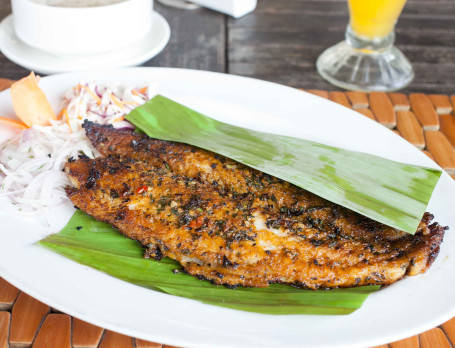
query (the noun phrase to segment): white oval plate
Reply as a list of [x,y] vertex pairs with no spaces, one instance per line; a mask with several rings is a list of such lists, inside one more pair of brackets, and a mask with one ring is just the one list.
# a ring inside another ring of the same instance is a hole
[[[451,255],[455,242],[452,231],[447,232],[438,258],[426,274],[407,278],[370,296],[361,309],[347,316],[263,315],[221,308],[156,292],[127,283],[76,263],[34,244],[50,232],[58,231],[71,216],[73,209],[70,204],[54,209],[51,227],[47,228],[30,219],[17,218],[2,212],[0,216],[2,223],[0,234],[0,276],[41,301],[64,312],[102,327],[135,337],[179,346],[196,347],[262,346],[267,347],[368,347],[398,340],[425,331],[455,316],[455,258]],[[391,131],[359,114],[339,105],[292,88],[252,79],[206,72],[174,69],[139,68],[111,71],[63,74],[44,78],[40,84],[57,109],[62,93],[81,80],[90,81],[120,81],[142,85],[153,81],[157,83],[159,93],[174,99],[217,119],[234,124],[259,130],[307,138],[333,145],[366,152],[409,163],[438,168],[428,157]],[[455,215],[453,211],[455,196],[455,182],[444,172],[428,208],[440,223],[455,228]],[[0,114],[12,114],[9,92],[2,92],[0,96]]]
[[153,12],[153,24],[151,30],[141,39],[133,43],[119,49],[91,54],[84,54],[76,55],[52,53],[29,46],[18,38],[14,30],[13,23],[13,16],[9,15],[0,23],[0,49],[5,56],[12,61],[28,69],[44,74],[51,74],[74,71],[80,71],[94,69],[111,69],[132,66],[141,64],[159,54],[166,46],[170,38],[171,31],[168,22],[158,12]]

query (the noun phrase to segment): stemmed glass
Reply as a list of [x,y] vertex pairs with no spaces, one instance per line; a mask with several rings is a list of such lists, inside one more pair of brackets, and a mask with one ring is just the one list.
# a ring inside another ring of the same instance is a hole
[[365,91],[390,91],[402,88],[410,83],[414,76],[412,66],[402,52],[393,45],[395,40],[394,26],[407,0],[348,0],[350,15],[350,21],[345,34],[346,40],[325,50],[319,57],[317,61],[317,70],[324,79],[337,86],[347,89]]

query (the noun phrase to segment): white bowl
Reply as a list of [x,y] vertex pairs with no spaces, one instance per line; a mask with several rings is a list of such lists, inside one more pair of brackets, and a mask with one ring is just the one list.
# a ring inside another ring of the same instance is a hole
[[83,54],[107,51],[125,46],[141,39],[152,29],[153,0],[126,0],[109,5],[84,7],[69,7],[53,6],[42,4],[43,0],[35,2],[31,0],[11,0],[16,35],[27,44],[33,47],[58,54]]

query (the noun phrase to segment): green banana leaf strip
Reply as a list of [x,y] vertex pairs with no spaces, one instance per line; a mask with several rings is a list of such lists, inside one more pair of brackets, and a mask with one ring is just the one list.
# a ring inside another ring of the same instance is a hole
[[441,174],[439,170],[400,163],[364,153],[345,150],[306,140],[260,132],[222,123],[188,108],[165,97],[158,95],[143,105],[133,110],[126,118],[149,136],[153,138],[186,143],[218,153],[254,168],[292,183],[328,200],[355,211],[372,219],[412,234],[415,233]]
[[158,261],[143,258],[143,249],[138,242],[128,239],[108,224],[98,221],[81,211],[76,211],[67,225],[60,233],[49,236],[37,243],[77,262],[91,267],[128,282],[154,290],[177,296],[200,301],[204,303],[233,309],[266,314],[306,314],[335,315],[348,314],[359,308],[370,293],[378,290],[380,286],[369,286],[346,289],[324,290],[315,291],[298,289],[290,286],[274,284],[266,288],[248,288],[240,287],[234,289],[213,285],[207,281],[197,279],[183,272],[173,273],[181,268],[179,263],[168,258]]

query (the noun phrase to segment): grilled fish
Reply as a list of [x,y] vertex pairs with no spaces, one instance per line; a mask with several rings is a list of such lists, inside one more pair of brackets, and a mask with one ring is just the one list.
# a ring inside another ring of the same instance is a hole
[[[424,272],[437,256],[445,229],[436,223],[429,225],[433,217],[427,213],[422,220],[418,232],[413,236],[384,226],[275,178],[265,179],[269,184],[251,188],[241,176],[250,169],[211,153],[185,145],[146,139],[135,133],[96,126],[98,130],[114,132],[116,144],[112,143],[110,136],[94,146],[109,156],[93,160],[86,158],[67,162],[65,169],[74,187],[68,187],[66,191],[73,204],[97,219],[111,224],[128,237],[138,241],[147,248],[146,256],[158,259],[165,256],[179,261],[187,272],[218,284],[264,287],[271,283],[286,283],[311,289],[358,286],[372,284],[390,284],[407,274],[412,275]],[[171,158],[180,156],[180,163],[192,164],[188,157],[194,155],[201,160],[200,166],[213,168],[209,163],[233,163],[241,173],[234,171],[234,176],[246,184],[232,187],[225,185],[231,174],[230,167],[220,173],[215,170],[212,176],[206,173],[197,176],[183,165],[177,169],[169,164]],[[155,144],[162,155],[157,161],[150,150]],[[137,140],[145,139],[145,152],[137,151]],[[223,181],[224,189],[212,184],[214,180]],[[272,196],[281,194],[280,201]],[[298,201],[302,195],[304,202]]]
[[[289,218],[314,227],[318,227],[318,233],[325,232],[326,236],[341,234],[346,238],[352,238],[366,242],[398,240],[409,234],[376,222],[352,211],[341,207],[307,191],[289,183],[241,164],[223,156],[190,145],[153,139],[144,134],[136,133],[129,129],[115,129],[111,126],[105,126],[86,121],[83,125],[87,135],[96,149],[103,155],[116,155],[136,159],[160,168],[166,168],[177,174],[196,179],[200,182],[208,185],[223,195],[235,196],[240,194],[251,193],[262,199],[262,208],[269,212],[281,213],[282,220],[268,223],[273,225],[286,224]],[[416,232],[429,233],[428,225],[423,219]]]

